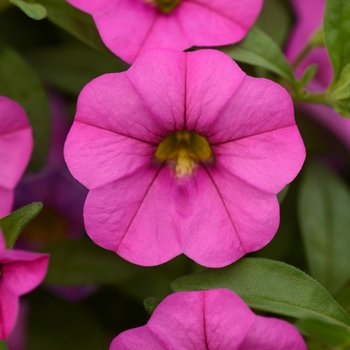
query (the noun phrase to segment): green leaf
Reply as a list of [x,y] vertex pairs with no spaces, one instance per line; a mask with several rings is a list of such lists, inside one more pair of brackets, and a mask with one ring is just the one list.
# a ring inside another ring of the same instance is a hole
[[258,258],[244,258],[231,265],[220,269],[207,269],[201,272],[182,277],[174,281],[171,285],[173,291],[198,290],[204,290],[216,288],[226,288],[235,292],[252,308],[297,318],[312,318],[350,328],[350,318],[322,286],[308,275],[294,267],[281,262]]
[[235,60],[253,65],[259,66],[267,69],[286,79],[292,86],[296,86],[296,82],[291,68],[285,58],[281,50],[275,42],[268,36],[256,27],[253,27],[242,41],[236,44],[220,48],[220,50],[227,54]]
[[73,35],[80,40],[91,46],[100,50],[109,52],[103,43],[97,30],[94,21],[90,15],[79,10],[69,4],[64,0],[36,0],[39,2],[47,9],[48,15],[48,19]]
[[8,350],[8,347],[5,341],[0,341],[0,350]]
[[44,248],[43,251],[50,254],[50,262],[48,271],[45,280],[46,283],[71,286],[76,286],[94,283],[103,284],[120,282],[132,277],[136,274],[133,266],[119,257],[114,253],[103,249],[94,244],[90,239],[81,239],[79,240],[67,240],[58,242]]
[[263,6],[262,10],[255,24],[259,28],[272,38],[279,46],[282,46],[285,42],[289,34],[290,29],[292,24],[292,16],[288,6],[279,0],[265,0]]
[[344,67],[350,63],[350,19],[350,2],[347,0],[327,0],[326,3],[324,18],[324,36],[327,49],[332,63],[334,74],[333,83],[337,82]]
[[47,17],[47,13],[46,9],[42,5],[34,3],[28,3],[24,1],[20,0],[10,0],[11,4],[12,3],[18,7],[29,17],[35,20],[41,20]]
[[298,321],[296,325],[300,332],[305,335],[320,339],[321,340],[331,346],[343,347],[350,344],[350,330],[341,326],[333,324],[323,322],[319,320],[309,319],[303,319],[305,320]]
[[144,300],[144,305],[145,309],[148,313],[149,315],[153,315],[152,314],[157,307],[160,303],[162,300],[161,298],[157,298],[149,297]]
[[27,223],[37,216],[42,209],[43,205],[39,202],[36,202],[23,207],[0,219],[0,226],[4,235],[4,236],[6,242],[6,246],[9,250],[13,247],[21,232]]
[[22,57],[16,52],[9,48],[0,46],[0,94],[11,98],[19,103],[26,111],[33,131],[34,143],[33,153],[29,165],[29,169],[33,171],[38,171],[45,163],[49,146],[50,136],[50,117],[49,106],[47,96],[44,88],[40,81],[32,69]]
[[28,55],[28,58],[42,78],[56,88],[64,92],[77,96],[84,86],[93,79],[103,74],[111,72],[118,72],[126,70],[129,66],[116,57],[96,50],[88,46],[79,43],[50,47],[46,47],[40,50],[37,50]]
[[74,303],[65,301],[61,298],[56,297],[51,294],[37,290],[34,295],[32,294],[30,300],[30,307],[28,319],[28,327],[26,347],[27,350],[64,350],[76,350],[80,349],[95,350],[107,349],[112,335],[104,328],[104,324],[99,317],[82,303]]
[[299,85],[299,89],[303,88],[306,85],[313,79],[317,71],[318,67],[316,64],[310,64],[305,70],[301,79],[298,83]]
[[339,100],[346,99],[350,97],[350,63],[344,67],[340,75],[340,76],[339,80],[335,86],[333,91],[332,96],[334,99]]
[[298,211],[299,221],[311,276],[316,279],[334,295],[350,278],[350,256],[349,252],[350,242],[350,236],[349,232],[350,222],[350,191],[340,178],[323,165],[314,163],[310,166],[307,169],[300,188]]

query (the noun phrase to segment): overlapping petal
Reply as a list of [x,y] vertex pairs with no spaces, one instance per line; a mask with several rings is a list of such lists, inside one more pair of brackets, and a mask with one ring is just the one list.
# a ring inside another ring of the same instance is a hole
[[0,198],[0,216],[4,216],[10,213],[13,202],[13,191],[24,171],[28,163],[32,151],[33,141],[31,130],[25,111],[18,103],[4,96],[0,96],[0,163],[2,164],[0,172],[0,192],[2,195]]
[[141,0],[67,0],[70,4],[92,15],[102,38],[107,47],[113,52],[124,60],[130,63],[134,62],[139,54],[151,48],[165,48],[179,50],[184,50],[193,46],[215,46],[231,44],[241,41],[257,18],[263,5],[263,0],[247,0],[243,2],[238,0],[182,0],[176,8],[169,14],[162,14],[151,1]]
[[280,350],[285,349],[306,350],[306,346],[301,336],[293,326],[284,321],[278,319],[256,316],[240,298],[231,291],[223,289],[195,292],[181,292],[173,294],[164,299],[153,313],[147,325],[124,332],[115,338],[110,346],[110,350],[131,350],[143,348],[150,348],[157,350],[196,349],[201,350],[222,349],[239,350],[264,349]]
[[[305,150],[294,120],[291,98],[280,86],[266,80],[247,77],[229,57],[216,51],[206,50],[184,53],[158,49],[144,53],[126,73],[104,75],[86,86],[79,98],[76,118],[65,146],[65,154],[68,166],[75,177],[90,189],[84,212],[85,225],[89,236],[98,244],[117,253],[126,259],[141,265],[154,265],[162,263],[183,252],[200,264],[213,267],[225,266],[238,259],[244,254],[261,248],[271,240],[277,229],[279,221],[279,211],[276,194],[298,174],[305,157]],[[207,162],[197,164],[190,176],[178,177],[171,162],[162,163],[153,158],[156,148],[163,139],[178,130],[194,131],[207,139],[213,152],[213,158]]]

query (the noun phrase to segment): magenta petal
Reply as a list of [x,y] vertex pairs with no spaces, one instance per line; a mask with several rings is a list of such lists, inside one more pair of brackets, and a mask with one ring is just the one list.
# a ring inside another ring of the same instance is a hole
[[182,230],[181,236],[184,253],[198,263],[210,267],[220,267],[225,266],[239,259],[246,253],[260,249],[272,239],[277,230],[279,223],[279,206],[275,195],[257,189],[248,184],[224,170],[216,167],[208,166],[206,170],[197,168],[196,175],[196,183],[197,195],[191,197],[194,210],[191,214],[191,219],[183,224],[187,228]]
[[219,144],[214,147],[217,162],[225,169],[258,188],[275,194],[282,190],[285,185],[293,180],[300,170],[303,164],[305,157],[305,148],[296,125],[293,125],[268,132],[244,138],[231,142]]
[[181,250],[177,235],[177,221],[173,218],[169,204],[169,190],[172,180],[166,173],[166,169],[159,171],[156,167],[151,169],[140,171],[134,175],[120,179],[115,183],[90,191],[85,205],[84,214],[86,230],[93,241],[104,248],[115,251],[121,256],[134,263],[147,266],[161,264],[180,254]]
[[49,256],[47,255],[15,250],[12,250],[5,253],[0,261],[2,272],[2,285],[6,287],[8,290],[17,295],[21,295],[27,293],[32,290],[40,284],[44,278],[47,270],[48,264]]
[[12,207],[14,199],[14,191],[11,189],[7,189],[0,186],[0,199],[1,197],[0,204],[0,218],[1,218],[9,214],[10,214]]
[[307,350],[304,340],[297,330],[285,321],[279,319],[256,316],[254,322],[251,326],[246,336],[243,344],[241,345],[240,350],[279,350],[283,349],[294,350]]
[[306,45],[312,36],[317,30],[321,28],[322,24],[323,17],[325,5],[325,0],[293,0],[291,3],[295,11],[297,21],[295,27],[294,27],[286,49],[286,55],[289,61],[292,62],[299,55]]
[[111,3],[111,0],[66,0],[67,2],[81,10],[90,13],[100,12],[99,11],[107,6]]
[[13,328],[15,324],[18,312],[18,305],[19,303],[18,296],[14,294],[5,287],[3,283],[0,282],[0,340],[6,340]]
[[161,302],[153,313],[147,325],[124,332],[115,338],[110,346],[110,350],[137,350],[141,349],[168,350],[176,350],[180,349],[189,350],[212,350],[216,349],[243,350],[305,350],[306,346],[301,336],[293,326],[282,320],[256,316],[237,295],[227,289],[214,289],[214,290],[191,292],[180,292],[169,295]]
[[[187,62],[186,67],[186,128],[189,130],[196,130],[196,132],[206,136],[210,133],[225,105],[229,103],[234,93],[241,84],[246,75],[230,57],[216,50],[203,50],[195,52],[186,53]],[[233,115],[230,116],[230,124],[232,124]]]
[[24,109],[17,103],[6,97],[0,96],[0,164],[6,164],[6,167],[2,166],[0,174],[0,186],[10,189],[13,189],[22,175],[28,163],[31,153],[33,145],[33,141],[30,126]]

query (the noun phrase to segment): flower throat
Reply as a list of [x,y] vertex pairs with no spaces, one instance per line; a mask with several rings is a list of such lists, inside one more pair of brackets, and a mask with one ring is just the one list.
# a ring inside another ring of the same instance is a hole
[[179,4],[181,0],[146,0],[146,2],[148,2],[158,7],[159,11],[165,14],[168,14],[172,12]]
[[154,155],[155,159],[164,162],[175,163],[175,168],[176,174],[179,178],[185,175],[192,175],[193,169],[197,162],[203,162],[212,160],[213,152],[206,138],[192,131],[183,130],[181,131],[177,131],[164,139],[158,146]]

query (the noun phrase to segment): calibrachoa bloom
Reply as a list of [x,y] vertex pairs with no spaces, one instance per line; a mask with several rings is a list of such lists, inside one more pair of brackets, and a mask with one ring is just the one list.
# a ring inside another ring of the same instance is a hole
[[16,102],[4,96],[0,96],[0,184],[0,218],[10,213],[12,208],[14,196],[14,189],[23,173],[29,161],[33,146],[32,132],[24,109]]
[[184,50],[193,46],[216,46],[236,43],[244,37],[257,18],[264,0],[132,0],[66,0],[71,4],[92,15],[103,41],[111,51],[127,62],[132,63],[141,52],[151,48],[165,48],[179,50]]
[[47,270],[49,257],[48,255],[28,252],[20,250],[6,250],[5,245],[1,231],[0,232],[0,313],[1,317],[0,328],[0,340],[4,340],[7,338],[14,327],[18,313],[19,300],[19,296],[28,293],[40,284],[45,276]]
[[[314,33],[322,27],[323,18],[326,0],[292,0],[291,3],[295,11],[297,20],[290,37],[286,50],[286,55],[289,61],[293,62],[303,50]],[[296,76],[301,77],[306,67],[312,64],[316,64],[318,68],[316,75],[306,87],[312,92],[321,92],[326,90],[332,80],[333,74],[331,63],[327,51],[325,47],[319,47],[313,49],[298,66],[296,69]],[[350,148],[350,120],[343,118],[330,107],[314,104],[302,104],[302,108],[317,120],[323,124],[338,136],[347,147]]]
[[161,302],[152,315],[147,325],[124,332],[115,338],[110,346],[110,350],[137,350],[142,349],[163,350],[194,349],[198,350],[205,349],[256,350],[307,350],[305,342],[294,326],[280,319],[259,316],[255,315],[243,301],[234,293],[226,289],[215,289],[206,291],[190,292],[181,292],[170,295]]
[[247,253],[261,248],[273,238],[279,224],[279,206],[275,195],[299,173],[305,156],[305,149],[295,123],[291,98],[283,88],[269,80],[252,78],[246,75],[231,58],[218,51],[208,50],[187,53],[158,49],[153,49],[142,55],[127,72],[103,75],[86,85],[79,97],[75,119],[65,145],[65,157],[71,173],[90,190],[84,207],[84,219],[87,232],[94,242],[107,249],[112,250],[131,262],[142,265],[154,265],[163,263],[182,253],[204,266],[221,267],[231,263]]

